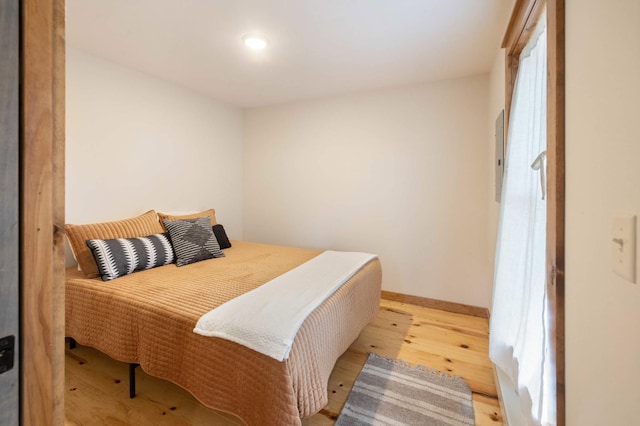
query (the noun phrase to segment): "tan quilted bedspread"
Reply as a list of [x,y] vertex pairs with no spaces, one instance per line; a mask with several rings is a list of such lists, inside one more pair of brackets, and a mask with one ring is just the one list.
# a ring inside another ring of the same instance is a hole
[[148,374],[171,381],[188,390],[206,406],[234,414],[250,425],[300,425],[300,419],[314,414],[328,403],[327,389],[328,379],[337,359],[349,346],[378,311],[381,285],[381,266],[377,259],[367,264],[340,289],[330,297],[305,320],[294,341],[289,359],[281,362],[230,341],[194,334],[193,329],[200,316],[223,303],[268,281],[318,255],[321,251],[234,241],[233,247],[225,250],[226,257],[204,261],[178,268],[170,265],[136,273],[107,282],[85,278],[74,268],[67,269],[66,298],[66,335],[75,339],[81,344],[93,347],[122,362],[139,363]]

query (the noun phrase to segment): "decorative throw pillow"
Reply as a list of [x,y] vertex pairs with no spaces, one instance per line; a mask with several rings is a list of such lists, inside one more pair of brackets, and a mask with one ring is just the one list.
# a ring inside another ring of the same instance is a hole
[[230,242],[222,225],[221,224],[217,224],[212,227],[212,229],[214,234],[219,245],[220,249],[224,249],[229,248],[232,246]]
[[204,260],[213,258],[224,257],[224,253],[220,249],[218,242],[213,232],[209,217],[205,216],[197,219],[175,220],[163,220],[163,224],[168,230],[177,259],[176,263],[178,267]]
[[167,233],[135,238],[99,239],[86,240],[87,246],[91,249],[103,281],[107,281],[139,271],[169,264],[174,262],[174,252]]
[[158,217],[162,225],[165,220],[181,220],[194,219],[206,216],[210,218],[211,226],[218,224],[216,223],[215,209],[210,209],[202,212],[187,214],[170,214],[158,212]]
[[158,220],[155,210],[151,210],[137,217],[117,221],[91,224],[79,225],[67,224],[65,227],[66,234],[73,252],[80,268],[85,276],[89,278],[97,277],[100,275],[94,258],[91,251],[86,244],[86,240],[95,239],[108,239],[140,237],[165,232]]

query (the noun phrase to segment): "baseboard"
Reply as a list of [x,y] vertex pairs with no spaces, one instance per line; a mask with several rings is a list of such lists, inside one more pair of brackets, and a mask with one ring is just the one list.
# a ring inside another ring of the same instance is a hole
[[488,319],[489,317],[489,310],[486,308],[474,306],[439,300],[398,293],[382,290],[381,293],[381,297],[388,300],[412,304],[425,307],[442,310],[450,312],[475,316]]
[[507,413],[506,408],[504,401],[503,390],[503,386],[500,381],[496,365],[492,361],[491,363],[493,372],[494,380],[496,386],[498,398],[499,403],[502,415],[503,426],[510,426]]
[[503,413],[503,424],[506,426],[514,425],[514,426],[527,424],[520,410],[520,404],[517,393],[514,386],[511,381],[504,372],[494,365],[494,371],[497,378],[496,385],[498,389],[501,406]]

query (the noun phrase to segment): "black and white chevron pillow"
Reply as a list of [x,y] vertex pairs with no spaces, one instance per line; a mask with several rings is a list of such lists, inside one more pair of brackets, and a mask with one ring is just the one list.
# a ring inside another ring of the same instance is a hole
[[138,271],[149,269],[173,263],[176,257],[167,232],[144,237],[108,239],[96,239],[86,240],[86,244],[90,249],[96,261],[102,280],[107,281]]
[[218,242],[213,232],[209,216],[194,219],[172,220],[162,220],[163,224],[170,234],[171,242],[175,251],[177,260],[176,262],[177,266],[182,266],[204,260],[226,256],[221,250]]

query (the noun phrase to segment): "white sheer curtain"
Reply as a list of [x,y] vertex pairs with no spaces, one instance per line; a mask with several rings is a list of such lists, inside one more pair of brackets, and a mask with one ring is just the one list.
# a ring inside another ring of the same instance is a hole
[[545,307],[546,303],[545,278],[546,203],[544,199],[544,177],[546,141],[546,38],[545,17],[543,15],[533,36],[521,54],[510,115],[507,143],[507,153],[498,236],[490,333],[490,358],[511,380],[519,397],[523,417],[532,425],[549,424],[545,399],[548,372],[547,359],[548,344],[545,332]]

